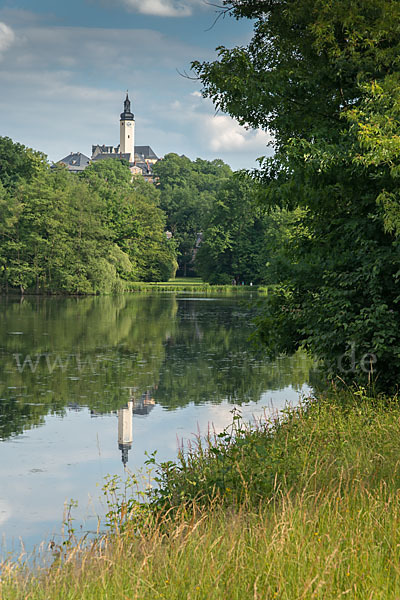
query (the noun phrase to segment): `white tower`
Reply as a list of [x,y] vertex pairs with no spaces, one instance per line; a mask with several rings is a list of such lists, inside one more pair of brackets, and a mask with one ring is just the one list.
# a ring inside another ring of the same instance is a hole
[[133,402],[129,401],[126,406],[118,410],[118,444],[122,454],[122,461],[125,468],[128,461],[128,453],[132,446],[133,437],[132,428],[133,406]]
[[129,162],[134,162],[134,136],[135,122],[133,112],[132,114],[131,109],[130,102],[127,91],[125,102],[124,100],[124,112],[120,116],[120,153],[125,154],[129,154]]

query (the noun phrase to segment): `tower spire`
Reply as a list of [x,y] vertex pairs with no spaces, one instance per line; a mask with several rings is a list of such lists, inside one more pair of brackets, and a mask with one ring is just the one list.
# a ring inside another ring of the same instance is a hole
[[134,120],[134,116],[132,112],[131,111],[131,104],[128,93],[128,89],[126,92],[126,97],[124,103],[124,110],[121,114],[120,116],[121,120]]
[[124,102],[124,112],[130,113],[131,111],[130,106],[130,102],[128,94],[128,89],[126,92],[126,98]]

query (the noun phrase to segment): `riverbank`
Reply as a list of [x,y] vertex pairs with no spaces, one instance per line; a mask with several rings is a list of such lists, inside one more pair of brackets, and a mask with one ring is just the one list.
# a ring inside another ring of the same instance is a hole
[[109,536],[88,551],[77,547],[66,551],[64,561],[54,563],[52,569],[33,575],[15,566],[2,568],[1,596],[11,600],[28,597],[32,599],[61,598],[66,600],[112,598],[220,599],[275,598],[290,600],[297,598],[335,599],[339,597],[397,599],[400,595],[400,412],[397,399],[371,398],[362,390],[352,393],[334,392],[306,402],[301,409],[288,411],[281,421],[260,422],[256,428],[244,426],[236,414],[233,427],[220,436],[198,444],[174,463],[165,464],[160,471],[160,491],[152,496],[153,509],[134,508],[136,515],[123,531]]
[[63,292],[55,290],[51,291],[38,291],[30,289],[22,291],[15,289],[11,289],[6,293],[4,290],[0,291],[0,297],[22,297],[26,296],[49,297],[78,297],[103,295],[115,295],[132,292],[153,292],[151,293],[164,292],[176,293],[185,292],[207,295],[225,295],[234,296],[251,292],[262,295],[268,293],[268,286],[244,285],[208,284],[199,278],[176,278],[163,282],[145,282],[141,281],[135,282],[121,281],[121,285],[119,291],[114,293],[111,292],[79,294]]
[[164,282],[132,282],[127,284],[127,291],[132,292],[173,292],[177,293],[182,292],[200,293],[208,295],[216,294],[219,295],[238,295],[242,293],[251,292],[265,294],[267,290],[266,286],[246,285],[238,285],[210,284],[203,281],[199,278],[177,278]]

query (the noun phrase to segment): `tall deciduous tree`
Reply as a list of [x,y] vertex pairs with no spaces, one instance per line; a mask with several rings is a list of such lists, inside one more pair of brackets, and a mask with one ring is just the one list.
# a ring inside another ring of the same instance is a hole
[[259,323],[260,336],[271,350],[278,352],[304,346],[325,361],[331,373],[339,372],[344,379],[366,379],[373,364],[379,381],[386,388],[396,383],[400,367],[400,325],[399,302],[400,253],[398,219],[398,173],[397,132],[400,77],[400,36],[399,32],[400,4],[394,0],[256,0],[224,0],[225,8],[236,17],[255,19],[254,34],[248,46],[231,49],[218,48],[219,56],[215,62],[192,64],[204,85],[203,94],[212,98],[216,105],[247,125],[268,129],[274,136],[275,156],[264,160],[256,177],[264,187],[264,201],[269,207],[300,208],[302,217],[293,227],[286,254],[291,266],[277,281],[275,293],[270,295]]
[[7,137],[0,137],[0,181],[6,189],[14,189],[21,181],[29,181],[41,170],[45,169],[47,165],[46,157],[43,153],[30,149],[19,143],[13,141]]
[[255,184],[249,179],[239,174],[230,178],[217,194],[215,202],[204,231],[202,243],[197,253],[195,263],[197,271],[202,278],[211,283],[223,283],[228,284],[241,282],[259,284],[272,282],[272,269],[267,267],[274,260],[281,249],[287,226],[292,217],[284,211],[276,210],[271,213],[262,206],[255,204]]
[[204,228],[212,211],[218,190],[232,175],[231,168],[221,160],[208,161],[199,159],[192,161],[186,157],[171,153],[154,165],[154,172],[159,179],[158,186],[161,193],[160,205],[167,216],[167,227],[172,233],[177,244],[180,273],[187,275],[188,269],[193,268],[193,257],[198,235]]
[[83,172],[82,179],[88,183],[90,187],[104,201],[104,223],[110,234],[112,241],[129,257],[132,268],[130,273],[122,273],[124,277],[133,280],[159,281],[168,279],[176,273],[176,254],[175,243],[168,241],[165,233],[166,225],[166,217],[160,207],[160,192],[152,185],[136,175],[133,179],[127,161],[106,160],[93,163]]

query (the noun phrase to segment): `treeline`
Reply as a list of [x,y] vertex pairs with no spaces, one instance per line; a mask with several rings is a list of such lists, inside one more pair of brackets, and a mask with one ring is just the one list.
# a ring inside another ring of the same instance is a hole
[[168,240],[165,233],[166,217],[159,205],[159,192],[141,178],[132,179],[128,166],[121,161],[103,161],[92,164],[79,176],[70,173],[62,166],[50,167],[44,155],[13,142],[8,138],[0,138],[0,288],[4,291],[15,289],[23,291],[72,293],[78,294],[122,291],[130,281],[154,281],[167,280],[176,272],[176,252],[174,240]]
[[277,255],[280,247],[285,238],[287,222],[293,217],[287,212],[276,209],[271,212],[257,202],[257,186],[254,181],[243,173],[235,173],[221,160],[208,161],[199,159],[191,161],[186,157],[170,153],[153,167],[159,179],[158,185],[161,195],[160,205],[167,215],[167,225],[176,240],[178,251],[179,275],[198,275],[211,284],[251,283],[257,284],[271,282],[271,269],[266,268]]
[[156,185],[147,184],[140,176],[133,179],[126,162],[113,160],[95,162],[78,175],[69,173],[63,165],[50,167],[44,155],[5,138],[0,138],[0,289],[4,292],[16,290],[40,293],[56,292],[77,294],[117,292],[129,288],[129,281],[166,281],[177,273],[184,276],[200,276],[208,283],[263,283],[268,281],[266,266],[276,252],[278,238],[284,237],[284,226],[287,215],[277,210],[271,214],[255,202],[255,186],[251,179],[234,173],[222,160],[194,160],[171,153],[154,166]]

